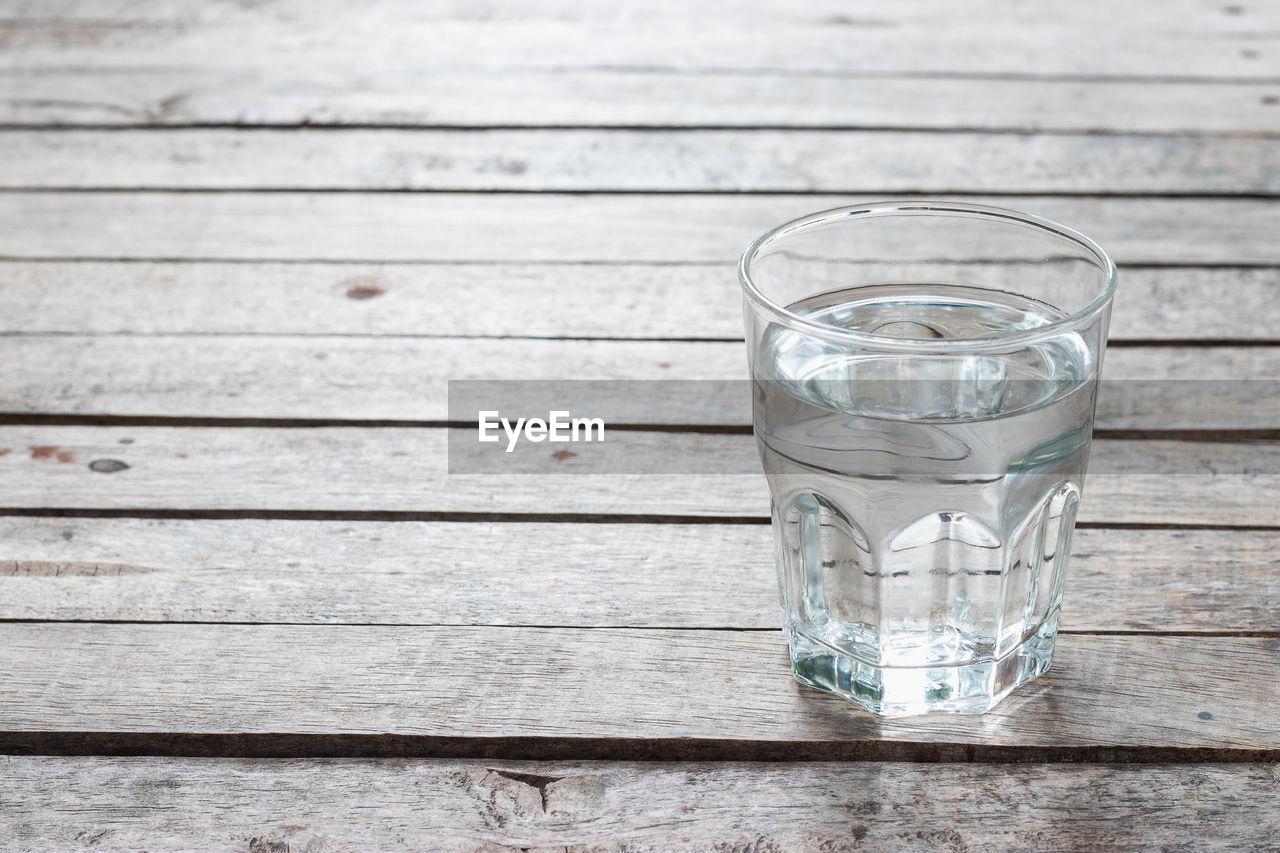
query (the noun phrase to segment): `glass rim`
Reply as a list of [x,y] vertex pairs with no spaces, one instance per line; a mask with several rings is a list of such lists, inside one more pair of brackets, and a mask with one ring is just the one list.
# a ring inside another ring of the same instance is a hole
[[[791,326],[803,328],[816,336],[884,349],[905,350],[934,349],[956,351],[977,350],[1036,340],[1054,335],[1063,328],[1075,325],[1105,309],[1112,299],[1117,281],[1117,268],[1112,258],[1098,243],[1078,231],[1044,217],[996,206],[935,200],[885,201],[842,206],[813,213],[790,220],[768,230],[752,241],[742,255],[738,265],[739,282],[750,301]],[[1097,295],[1084,307],[1040,326],[977,338],[959,339],[904,339],[853,330],[815,321],[793,311],[766,296],[752,278],[752,262],[767,245],[792,234],[848,218],[885,216],[895,214],[958,216],[994,220],[1035,228],[1080,246],[1094,256],[1107,278]]]

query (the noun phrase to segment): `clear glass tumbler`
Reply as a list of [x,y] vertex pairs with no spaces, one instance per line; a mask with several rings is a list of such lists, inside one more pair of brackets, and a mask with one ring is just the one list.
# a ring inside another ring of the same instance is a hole
[[1073,528],[1086,470],[1097,388],[1116,277],[1114,263],[1094,241],[1051,221],[1007,210],[946,202],[873,203],[817,213],[782,225],[752,242],[739,264],[753,383],[755,432],[770,488],[784,626],[796,678],[886,717],[937,712],[980,713],[1050,667]]

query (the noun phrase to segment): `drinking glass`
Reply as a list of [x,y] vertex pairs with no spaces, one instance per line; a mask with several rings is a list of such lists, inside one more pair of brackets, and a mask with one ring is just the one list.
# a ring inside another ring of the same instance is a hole
[[1095,242],[1068,228],[1032,215],[980,205],[921,201],[865,204],[816,213],[779,226],[753,241],[739,263],[753,391],[754,429],[770,489],[783,623],[796,679],[887,717],[935,712],[978,713],[988,710],[1017,686],[1044,673],[1051,664],[1073,527],[1085,477],[1100,371],[1116,277],[1115,264]]

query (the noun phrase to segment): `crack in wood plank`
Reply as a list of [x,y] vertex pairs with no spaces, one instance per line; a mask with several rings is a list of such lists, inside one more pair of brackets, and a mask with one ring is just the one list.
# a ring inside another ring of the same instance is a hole
[[68,561],[11,559],[0,561],[0,577],[112,577],[147,574],[159,571],[159,569],[139,565],[105,562],[81,561]]

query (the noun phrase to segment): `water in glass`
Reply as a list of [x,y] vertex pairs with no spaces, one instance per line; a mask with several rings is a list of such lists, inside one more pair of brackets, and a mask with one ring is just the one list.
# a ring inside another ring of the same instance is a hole
[[[774,324],[763,331],[755,359],[755,428],[772,495],[784,620],[796,675],[803,682],[850,698],[879,714],[894,716],[932,711],[981,712],[1049,666],[1076,508],[1084,480],[1094,408],[1095,352],[1077,332],[1065,331],[997,352],[929,351],[926,346],[885,352],[852,351],[801,331]],[[1048,305],[1003,291],[950,284],[867,285],[824,292],[788,306],[790,311],[827,325],[912,341],[975,339],[1043,326],[1064,315]]]

